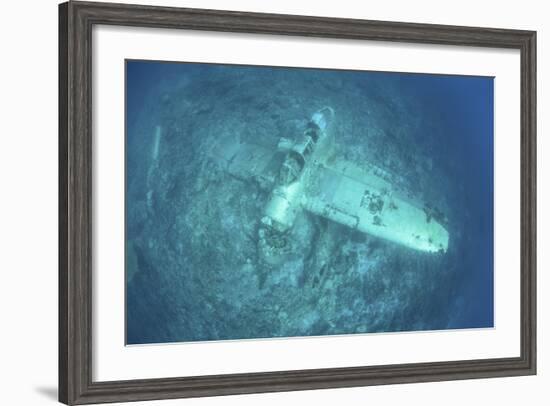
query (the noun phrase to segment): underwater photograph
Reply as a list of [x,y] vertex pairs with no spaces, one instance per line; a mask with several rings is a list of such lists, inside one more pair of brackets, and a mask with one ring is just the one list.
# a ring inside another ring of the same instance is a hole
[[493,201],[494,77],[136,60],[125,60],[125,209],[126,345],[225,340],[261,339],[484,328],[494,328]]

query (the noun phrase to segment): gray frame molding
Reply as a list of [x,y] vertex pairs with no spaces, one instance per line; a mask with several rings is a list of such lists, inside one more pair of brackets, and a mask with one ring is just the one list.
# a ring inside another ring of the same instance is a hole
[[[59,401],[68,404],[81,404],[298,390],[525,375],[536,374],[536,32],[529,31],[449,26],[283,15],[98,3],[70,2],[59,5]],[[122,381],[96,382],[92,381],[92,288],[91,189],[92,181],[91,114],[92,110],[91,89],[91,33],[93,24],[188,29],[265,34],[278,34],[335,38],[519,49],[521,54],[521,327],[521,355],[516,358],[508,358],[324,369]]]

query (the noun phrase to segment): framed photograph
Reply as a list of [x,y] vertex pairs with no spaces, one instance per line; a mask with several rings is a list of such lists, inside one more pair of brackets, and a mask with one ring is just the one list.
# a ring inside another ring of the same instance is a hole
[[536,127],[536,32],[527,31],[68,1],[59,7],[59,400],[67,405],[524,375],[536,374]]

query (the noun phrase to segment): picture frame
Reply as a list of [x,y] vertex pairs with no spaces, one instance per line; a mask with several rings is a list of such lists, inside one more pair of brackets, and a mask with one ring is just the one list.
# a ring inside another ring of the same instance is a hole
[[[66,404],[80,404],[179,398],[406,383],[528,375],[536,374],[536,33],[531,31],[392,22],[271,14],[69,1],[59,5],[59,401]],[[140,27],[239,33],[248,35],[269,34],[339,40],[379,41],[385,43],[431,44],[519,50],[521,67],[520,134],[521,191],[520,214],[520,356],[514,357],[345,367],[211,375],[111,381],[94,381],[92,371],[94,357],[92,311],[92,292],[94,288],[92,265],[94,260],[92,228],[93,220],[92,180],[93,176],[92,109],[92,28],[99,24],[120,27]]]

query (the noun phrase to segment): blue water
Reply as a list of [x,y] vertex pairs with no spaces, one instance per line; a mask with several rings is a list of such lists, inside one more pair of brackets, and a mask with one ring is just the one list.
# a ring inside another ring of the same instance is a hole
[[[260,338],[493,327],[493,269],[493,78],[483,77],[154,62],[128,61],[126,67],[126,204],[127,344]],[[212,147],[221,139],[272,145],[281,137],[293,138],[302,132],[313,112],[327,105],[335,109],[334,134],[344,158],[359,163],[369,161],[388,170],[421,201],[429,202],[444,214],[450,239],[446,254],[426,254],[358,233],[308,214],[301,214],[294,225],[291,254],[281,265],[267,266],[258,255],[258,228],[268,194],[256,185],[225,173],[211,156]],[[162,134],[156,139],[157,126]]]

